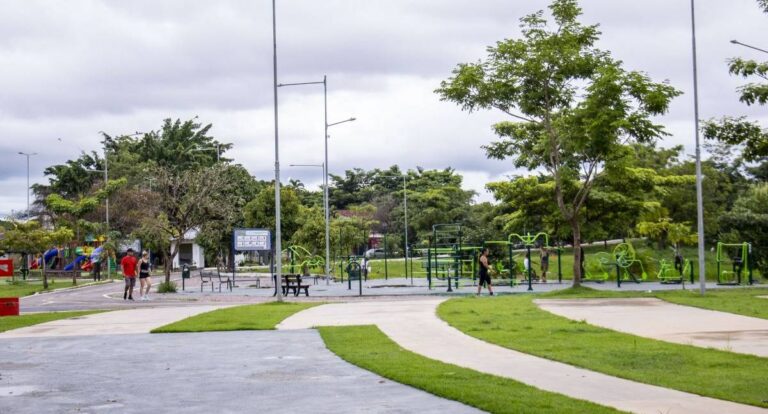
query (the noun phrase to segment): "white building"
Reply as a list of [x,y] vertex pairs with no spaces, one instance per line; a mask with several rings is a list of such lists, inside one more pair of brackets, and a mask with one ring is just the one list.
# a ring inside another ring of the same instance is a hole
[[[205,266],[204,248],[194,242],[198,234],[198,229],[190,229],[184,236],[180,243],[179,250],[173,260],[172,267],[174,269],[179,269],[182,264],[187,264],[191,266],[200,268]],[[172,239],[171,244],[171,250],[175,249],[177,241]]]

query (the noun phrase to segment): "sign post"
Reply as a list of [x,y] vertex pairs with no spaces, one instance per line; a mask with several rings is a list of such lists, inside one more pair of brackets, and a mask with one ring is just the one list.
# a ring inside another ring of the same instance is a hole
[[235,228],[233,234],[233,261],[232,265],[233,271],[233,285],[236,285],[236,261],[234,257],[237,252],[254,251],[271,251],[271,232],[267,229],[245,228]]

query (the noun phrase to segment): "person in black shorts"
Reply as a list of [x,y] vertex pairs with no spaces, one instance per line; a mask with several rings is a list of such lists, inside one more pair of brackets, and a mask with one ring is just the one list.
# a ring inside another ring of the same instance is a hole
[[150,259],[148,251],[143,251],[141,259],[139,261],[139,270],[140,292],[140,300],[150,300],[149,293],[151,288],[150,267]]
[[490,295],[493,295],[491,280],[489,272],[489,268],[488,255],[489,251],[488,248],[484,248],[481,250],[481,254],[479,258],[479,281],[477,294],[479,295],[484,284],[486,285],[489,291]]

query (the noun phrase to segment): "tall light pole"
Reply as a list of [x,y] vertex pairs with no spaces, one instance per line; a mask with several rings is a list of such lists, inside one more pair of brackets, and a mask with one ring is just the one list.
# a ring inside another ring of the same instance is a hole
[[698,91],[697,52],[695,17],[695,0],[691,0],[690,4],[691,12],[692,46],[693,77],[694,91],[695,158],[696,162],[695,170],[696,174],[697,221],[698,243],[698,255],[700,292],[703,296],[706,291],[705,241],[704,236],[703,207],[703,193],[702,182],[701,159],[699,118]]
[[[108,191],[108,157],[107,138],[110,136],[103,131],[99,131],[103,138],[104,152],[104,170],[103,168],[105,191]],[[109,194],[107,193],[105,198],[105,202],[106,240],[109,240],[110,223],[109,206]],[[107,263],[107,278],[111,278],[111,272],[110,259],[108,256]],[[145,133],[137,131],[131,134],[125,134],[120,136],[127,137],[137,136]],[[102,170],[89,170],[95,172],[102,172]]]
[[[409,255],[408,238],[408,221],[407,198],[407,187],[406,185],[407,173],[405,174],[396,175],[388,174],[384,174],[378,175],[384,177],[402,177],[403,181],[403,195],[404,217],[404,246],[405,268],[405,273],[406,279],[408,276],[408,259]],[[411,282],[413,285],[413,275],[411,272]]]
[[743,43],[737,40],[731,40],[730,42],[733,44],[741,45],[742,46],[756,50],[768,54],[768,50],[767,50],[757,47]]
[[273,85],[274,107],[274,125],[275,147],[275,256],[276,261],[275,278],[275,289],[278,303],[283,301],[282,288],[282,263],[281,240],[280,179],[279,156],[278,121],[278,110],[277,55],[276,32],[276,0],[272,0],[272,20],[273,42]]
[[30,199],[29,195],[30,191],[30,175],[29,171],[30,161],[30,157],[33,156],[38,155],[38,153],[32,153],[18,152],[18,154],[26,157],[27,180],[26,193],[26,210],[25,219],[29,220],[30,203],[29,199]]
[[325,271],[326,279],[330,277],[330,219],[329,210],[328,159],[328,141],[329,137],[328,132],[329,127],[348,122],[357,120],[353,117],[342,121],[329,124],[328,119],[327,92],[327,77],[325,74],[322,81],[304,82],[294,83],[278,84],[277,87],[312,85],[322,84],[324,91],[324,165],[323,177],[324,199],[325,229],[325,248],[326,252],[325,259]]

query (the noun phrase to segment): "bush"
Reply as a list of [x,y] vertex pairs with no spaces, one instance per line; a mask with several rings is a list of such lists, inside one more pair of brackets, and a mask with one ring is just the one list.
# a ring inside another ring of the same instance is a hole
[[177,288],[175,283],[171,281],[167,282],[163,282],[158,285],[157,292],[160,293],[175,293],[177,292]]

